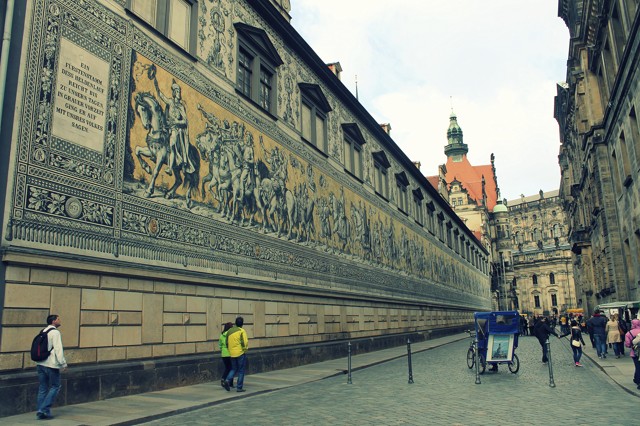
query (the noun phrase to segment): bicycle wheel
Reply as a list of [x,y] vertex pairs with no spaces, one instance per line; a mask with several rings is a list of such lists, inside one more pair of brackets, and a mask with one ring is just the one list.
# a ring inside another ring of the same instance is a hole
[[479,354],[479,374],[484,374],[484,373],[486,369],[486,359],[484,355],[483,354]]
[[520,364],[518,356],[515,354],[513,354],[513,358],[512,362],[508,364],[508,365],[510,372],[514,374],[518,372],[519,370]]
[[468,349],[467,356],[467,365],[469,369],[472,369],[474,367],[475,363],[475,351],[473,347],[471,347]]

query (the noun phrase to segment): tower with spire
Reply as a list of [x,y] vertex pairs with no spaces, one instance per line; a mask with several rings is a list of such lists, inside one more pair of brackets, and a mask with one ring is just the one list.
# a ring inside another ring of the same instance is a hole
[[463,141],[463,133],[457,121],[457,115],[452,111],[450,117],[450,123],[447,132],[447,138],[448,142],[445,148],[445,155],[454,162],[461,162],[468,152],[468,146]]

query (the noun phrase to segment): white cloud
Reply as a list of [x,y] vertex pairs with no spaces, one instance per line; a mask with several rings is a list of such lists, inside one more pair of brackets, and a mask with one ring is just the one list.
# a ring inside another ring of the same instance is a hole
[[515,0],[404,0],[393,2],[386,0],[298,0],[292,2],[292,24],[325,62],[341,61],[344,84],[355,94],[355,78],[357,74],[359,99],[377,121],[392,123],[392,137],[411,159],[421,162],[424,175],[436,174],[438,165],[446,162],[444,149],[452,104],[464,133],[464,140],[469,146],[469,159],[474,165],[489,164],[491,152],[495,154],[498,180],[504,198],[516,198],[522,193],[529,195],[558,188],[560,177],[557,157],[559,146],[558,128],[553,116],[553,98],[556,93],[556,82],[564,80],[568,45],[568,31],[557,14],[557,2],[530,2]]

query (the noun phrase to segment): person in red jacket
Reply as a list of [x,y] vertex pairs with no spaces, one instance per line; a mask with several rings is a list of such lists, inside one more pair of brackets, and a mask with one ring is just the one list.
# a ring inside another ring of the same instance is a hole
[[232,367],[225,381],[224,386],[227,391],[230,391],[231,383],[236,373],[238,377],[236,388],[237,392],[244,392],[243,386],[246,362],[246,353],[248,349],[248,338],[245,330],[242,328],[243,324],[243,317],[237,317],[235,321],[235,326],[228,330],[227,335],[227,346],[231,359]]

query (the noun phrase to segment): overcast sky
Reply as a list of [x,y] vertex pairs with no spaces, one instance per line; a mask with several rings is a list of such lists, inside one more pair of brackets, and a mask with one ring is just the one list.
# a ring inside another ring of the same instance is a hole
[[325,63],[339,61],[343,69],[342,82],[354,93],[357,74],[359,100],[377,122],[392,124],[391,136],[411,160],[422,162],[421,172],[427,176],[437,174],[437,166],[446,162],[444,149],[452,106],[463,132],[464,141],[469,147],[468,160],[474,165],[490,164],[490,155],[494,152],[498,179],[502,198],[512,199],[558,188],[560,179],[558,162],[559,136],[557,123],[553,117],[553,104],[557,83],[565,80],[569,35],[564,22],[557,16],[558,0],[293,0],[291,13],[293,25]]

